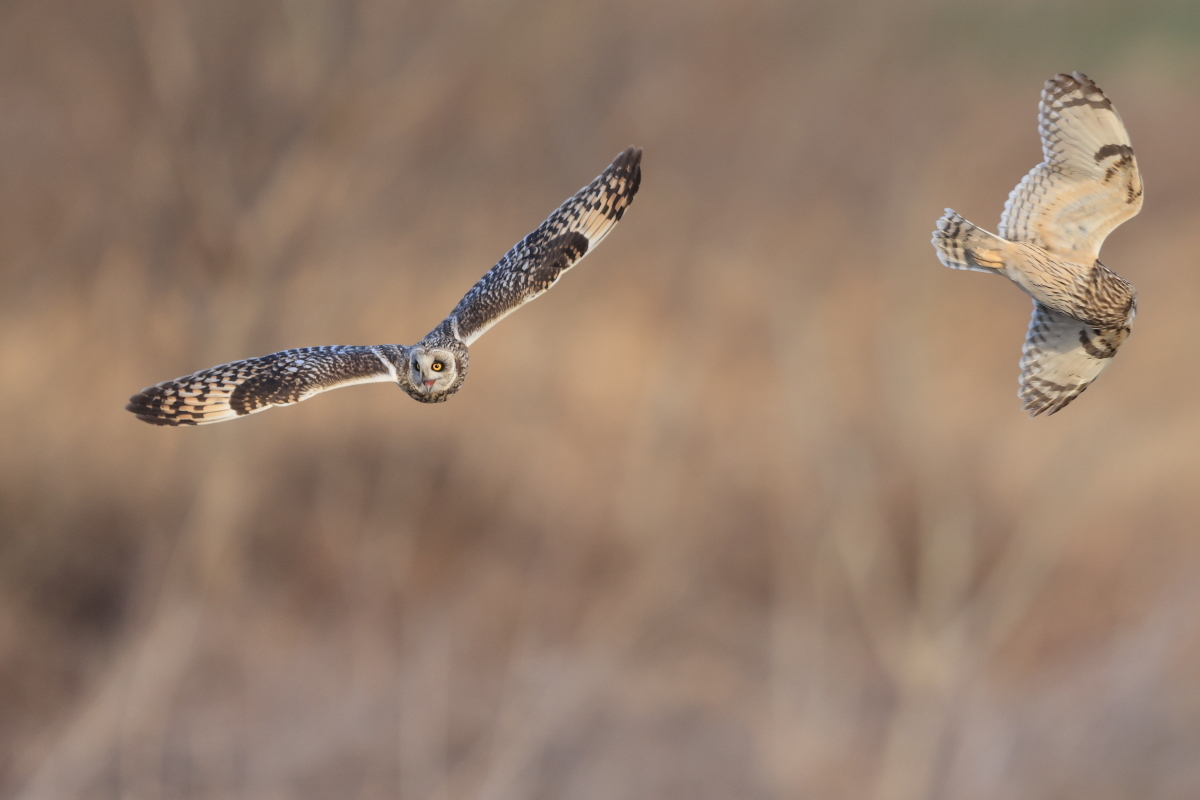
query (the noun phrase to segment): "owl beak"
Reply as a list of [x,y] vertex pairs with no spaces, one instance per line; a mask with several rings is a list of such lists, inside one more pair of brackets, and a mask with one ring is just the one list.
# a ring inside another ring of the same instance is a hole
[[427,389],[432,388],[436,382],[436,380],[424,380],[424,385]]

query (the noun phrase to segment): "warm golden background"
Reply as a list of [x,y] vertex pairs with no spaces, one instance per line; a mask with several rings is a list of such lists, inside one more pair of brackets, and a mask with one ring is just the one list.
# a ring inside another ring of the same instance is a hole
[[[638,799],[1194,798],[1200,795],[1200,377],[1194,321],[1200,313],[1200,7],[1194,2],[562,2],[558,0],[8,1],[0,4],[0,791],[12,798],[451,798]],[[1141,289],[1135,334],[1095,387],[1058,417],[1027,420],[1014,395],[1029,301],[1004,281],[939,267],[928,238],[944,205],[994,230],[1006,193],[1040,157],[1034,118],[1042,80],[1073,68],[1091,73],[1114,99],[1130,130],[1147,183],[1145,212],[1110,238],[1104,259]],[[643,190],[615,234],[553,291],[478,342],[465,390],[446,405],[421,406],[389,386],[361,387],[213,428],[153,429],[121,409],[139,387],[213,364],[293,346],[417,341],[507,248],[630,143],[645,148]]]

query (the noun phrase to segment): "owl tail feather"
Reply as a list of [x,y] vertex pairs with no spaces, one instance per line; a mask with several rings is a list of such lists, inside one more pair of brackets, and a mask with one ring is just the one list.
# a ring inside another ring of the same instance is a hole
[[951,209],[945,209],[945,214],[937,221],[937,228],[933,233],[932,243],[942,264],[951,268],[993,273],[1002,272],[1004,264],[1003,252],[1005,241],[977,227]]

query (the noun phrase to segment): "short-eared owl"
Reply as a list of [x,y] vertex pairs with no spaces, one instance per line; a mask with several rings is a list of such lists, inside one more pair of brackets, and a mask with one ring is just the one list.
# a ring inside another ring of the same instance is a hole
[[1129,334],[1135,313],[1136,295],[1132,285],[1097,260],[1102,243],[1115,228],[1141,211],[1144,189],[1127,131],[1111,102],[1089,77],[1077,72],[1072,75],[1059,74],[1045,83],[1039,108],[1039,129],[1045,159],[1018,184],[1007,200],[997,236],[976,227],[949,208],[939,221],[932,240],[941,263],[948,267],[1001,274],[1009,278],[1033,298],[1034,308],[1022,353],[1019,397],[1031,416],[1059,411],[1081,393],[1103,371]]
[[459,390],[467,374],[469,346],[498,321],[549,289],[569,269],[599,244],[618,222],[639,188],[641,149],[630,148],[621,153],[603,173],[567,201],[505,255],[467,293],[448,316],[416,345],[328,346],[293,349],[218,366],[147,388],[131,398],[126,408],[142,420],[156,425],[198,425],[223,421],[277,406],[295,404],[323,391],[361,383],[395,382],[414,399],[427,403],[442,402]]

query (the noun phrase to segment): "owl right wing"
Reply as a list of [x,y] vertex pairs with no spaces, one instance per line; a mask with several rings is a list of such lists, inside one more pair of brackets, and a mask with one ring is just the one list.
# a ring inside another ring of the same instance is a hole
[[1034,309],[1022,352],[1019,396],[1023,402],[1023,407],[1032,417],[1042,413],[1055,414],[1086,389],[1107,366],[1130,332],[1128,327],[1111,330],[1099,330],[1034,300]]
[[639,189],[641,176],[640,163],[642,150],[628,147],[596,178],[557,209],[537,228],[516,245],[474,285],[440,326],[447,326],[457,339],[468,346],[508,314],[545,292],[569,269],[595,248],[615,226]]
[[1045,83],[1039,106],[1039,128],[1045,160],[1032,170],[1009,195],[998,232],[1003,239],[1030,243],[1075,263],[1092,265],[1104,240],[1117,226],[1139,213],[1143,198],[1143,184],[1125,125],[1109,100],[1089,77],[1077,72],[1072,75],[1060,74]]
[[292,349],[214,367],[150,387],[131,397],[126,409],[145,422],[157,425],[199,425],[219,422],[258,412],[267,408],[300,402],[320,392],[362,383],[408,381],[407,348],[395,345],[369,346],[329,346]]

